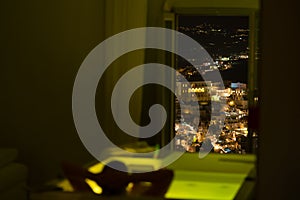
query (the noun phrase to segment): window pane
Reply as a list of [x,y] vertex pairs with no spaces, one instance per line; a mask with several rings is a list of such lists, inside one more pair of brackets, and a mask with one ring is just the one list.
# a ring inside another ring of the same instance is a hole
[[[176,99],[175,136],[176,140],[175,149],[183,149],[189,152],[197,152],[200,148],[204,148],[205,144],[214,145],[213,151],[219,153],[237,153],[241,154],[246,153],[247,146],[248,122],[248,116],[249,112],[248,105],[248,68],[249,46],[249,16],[190,16],[178,15],[177,30],[191,37],[202,45],[210,55],[214,61],[213,63],[203,63],[199,66],[204,73],[209,73],[214,70],[219,70],[224,82],[225,90],[219,90],[220,83],[212,82],[205,82],[197,70],[189,62],[189,60],[185,60],[180,57],[176,57],[175,65],[177,72],[184,75],[191,85],[191,89],[179,79],[179,74],[176,78],[176,89],[182,98]],[[226,101],[226,105],[224,109],[226,118],[224,124],[220,124],[216,121],[211,120],[211,101],[217,101],[222,98]],[[196,124],[186,123],[194,120],[190,118],[195,111],[198,104],[200,108],[200,123]],[[216,127],[212,131],[208,132],[208,126]],[[195,95],[197,100],[192,102]],[[219,127],[221,126],[221,133]]]

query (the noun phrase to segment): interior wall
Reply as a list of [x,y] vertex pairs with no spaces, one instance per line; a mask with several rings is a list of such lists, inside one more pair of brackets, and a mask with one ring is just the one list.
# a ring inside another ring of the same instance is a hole
[[73,121],[71,103],[73,83],[77,72],[83,60],[90,50],[104,39],[104,0],[81,0],[77,1],[69,0],[30,0],[26,1],[18,0],[0,1],[0,22],[1,32],[0,42],[1,46],[0,65],[1,116],[0,147],[11,147],[19,149],[19,161],[27,165],[29,169],[30,177],[29,184],[37,185],[56,177],[61,174],[59,163],[63,160],[68,160],[82,165],[88,163],[93,159],[83,146],[77,134]]
[[[147,0],[128,0],[124,1],[106,0],[81,0],[77,1],[69,0],[31,0],[25,1],[14,0],[0,3],[1,49],[0,69],[1,111],[0,147],[10,147],[19,149],[19,161],[27,165],[30,173],[29,180],[30,185],[38,185],[63,174],[59,165],[62,160],[68,160],[81,165],[88,163],[94,159],[87,151],[81,142],[75,128],[72,115],[72,90],[77,71],[87,54],[97,45],[105,39],[115,34],[128,29],[146,26],[147,12]],[[130,66],[142,63],[144,58],[144,53],[139,51],[117,60],[112,66],[109,76],[104,78],[104,96],[109,96],[110,86]],[[98,112],[103,114],[104,118],[103,123],[110,128],[115,126],[107,116],[110,111],[110,106],[102,106],[103,97],[96,105]],[[124,143],[134,140],[123,135],[117,133],[116,129],[109,129],[109,136],[112,141],[119,143]],[[140,115],[139,107],[142,97],[141,90],[136,95],[132,103],[136,106],[132,111],[134,119],[139,119]],[[97,95],[102,91],[97,91]],[[117,68],[113,68],[114,64]],[[106,102],[110,103],[110,99]]]
[[280,1],[262,0],[261,25],[261,48],[262,54],[260,68],[260,86],[261,90],[260,99],[260,133],[258,159],[258,199],[293,199],[299,195],[299,181],[300,177],[299,150],[299,142],[300,137],[298,125],[300,120],[300,107],[298,94],[299,92],[299,68],[298,59],[299,55],[300,37],[299,24],[300,14],[296,5],[296,1],[292,0]]

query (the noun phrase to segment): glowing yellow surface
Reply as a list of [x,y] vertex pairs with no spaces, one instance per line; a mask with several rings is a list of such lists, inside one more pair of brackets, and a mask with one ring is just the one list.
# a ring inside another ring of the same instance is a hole
[[242,184],[246,175],[244,174],[234,174],[230,173],[210,172],[188,171],[184,171],[176,170],[175,173],[174,179],[171,184],[169,189],[165,196],[166,198],[183,199],[212,199],[225,200],[234,199],[234,198]]
[[[165,196],[166,198],[181,199],[212,199],[225,200],[234,199],[245,178],[255,166],[256,157],[253,155],[238,155],[232,154],[228,155],[214,154],[210,154],[203,159],[199,159],[198,154],[184,154],[183,156],[167,167],[174,171],[174,178]],[[100,173],[103,169],[104,165],[101,163],[97,163],[88,168],[89,171],[95,173]],[[62,180],[58,185],[65,191],[74,191],[68,180]],[[86,180],[95,193],[101,194],[101,188],[93,183],[89,180]],[[133,183],[130,183],[127,188],[127,192],[131,191],[133,187]],[[141,161],[141,165],[146,163]],[[130,162],[130,158],[126,158],[129,160]]]
[[[72,186],[68,180],[66,179],[64,179],[55,184],[59,187],[63,189],[63,191],[69,192],[73,192],[74,190]],[[86,179],[87,184],[89,185],[96,194],[100,194],[102,193],[102,189],[93,181],[88,179]],[[88,168],[89,171],[93,173],[100,173],[103,169],[104,165],[100,162]]]
[[103,169],[104,165],[103,164],[99,162],[99,163],[96,164],[88,168],[89,171],[96,174],[101,172]]
[[91,188],[95,194],[102,194],[102,190],[103,191],[101,187],[94,181],[89,179],[85,179],[85,181]]
[[63,180],[58,182],[56,185],[61,188],[62,188],[63,191],[69,192],[73,192],[74,190],[70,183],[67,179],[63,179]]

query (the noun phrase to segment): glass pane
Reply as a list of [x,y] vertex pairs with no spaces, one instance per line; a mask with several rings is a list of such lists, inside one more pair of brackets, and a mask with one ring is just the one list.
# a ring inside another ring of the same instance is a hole
[[[176,90],[181,94],[181,98],[175,100],[175,142],[176,140],[175,148],[191,152],[196,152],[208,144],[213,146],[212,151],[218,153],[232,153],[245,154],[247,149],[248,117],[249,112],[248,105],[248,69],[249,47],[249,16],[192,16],[178,15],[177,30],[191,37],[202,45],[210,55],[214,62],[202,63],[200,67],[205,73],[209,73],[214,70],[219,70],[225,86],[225,90],[220,90],[220,83],[212,82],[205,82],[202,77],[194,67],[188,61],[180,57],[176,57],[176,62],[175,66],[178,73],[176,77]],[[217,100],[222,98],[226,101],[225,112],[225,123],[221,125],[221,133],[218,122],[211,120],[211,101]],[[189,119],[199,104],[200,110],[200,123],[196,124],[186,123],[192,121],[194,119]],[[191,89],[179,79],[179,73],[184,75],[191,85]],[[216,126],[216,129],[208,130],[208,126]],[[196,102],[191,102],[196,94]],[[212,131],[215,130],[220,132]]]

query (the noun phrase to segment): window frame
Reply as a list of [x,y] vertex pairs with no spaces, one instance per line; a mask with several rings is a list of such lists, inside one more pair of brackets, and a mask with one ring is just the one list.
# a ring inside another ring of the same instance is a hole
[[[164,27],[169,28],[174,30],[177,28],[178,18],[179,15],[216,16],[247,16],[249,19],[249,47],[248,70],[248,107],[257,107],[258,103],[258,70],[259,50],[258,46],[259,42],[258,32],[260,4],[260,0],[246,0],[242,1],[238,0],[229,0],[225,1],[219,0],[204,0],[200,1],[194,0],[166,0],[164,6]],[[250,124],[249,123],[248,130],[250,134],[249,142],[249,146],[253,147],[252,140],[252,136],[253,132],[258,132],[257,127]],[[171,119],[172,119],[171,123],[175,122],[175,102],[176,101],[172,100],[170,108],[173,112]],[[170,66],[174,68],[175,66],[175,58],[172,54],[172,60],[167,63]],[[175,131],[171,129],[170,140],[175,136]],[[253,153],[251,147],[250,153]],[[172,128],[175,125],[171,125]],[[167,59],[164,61],[168,62]]]

